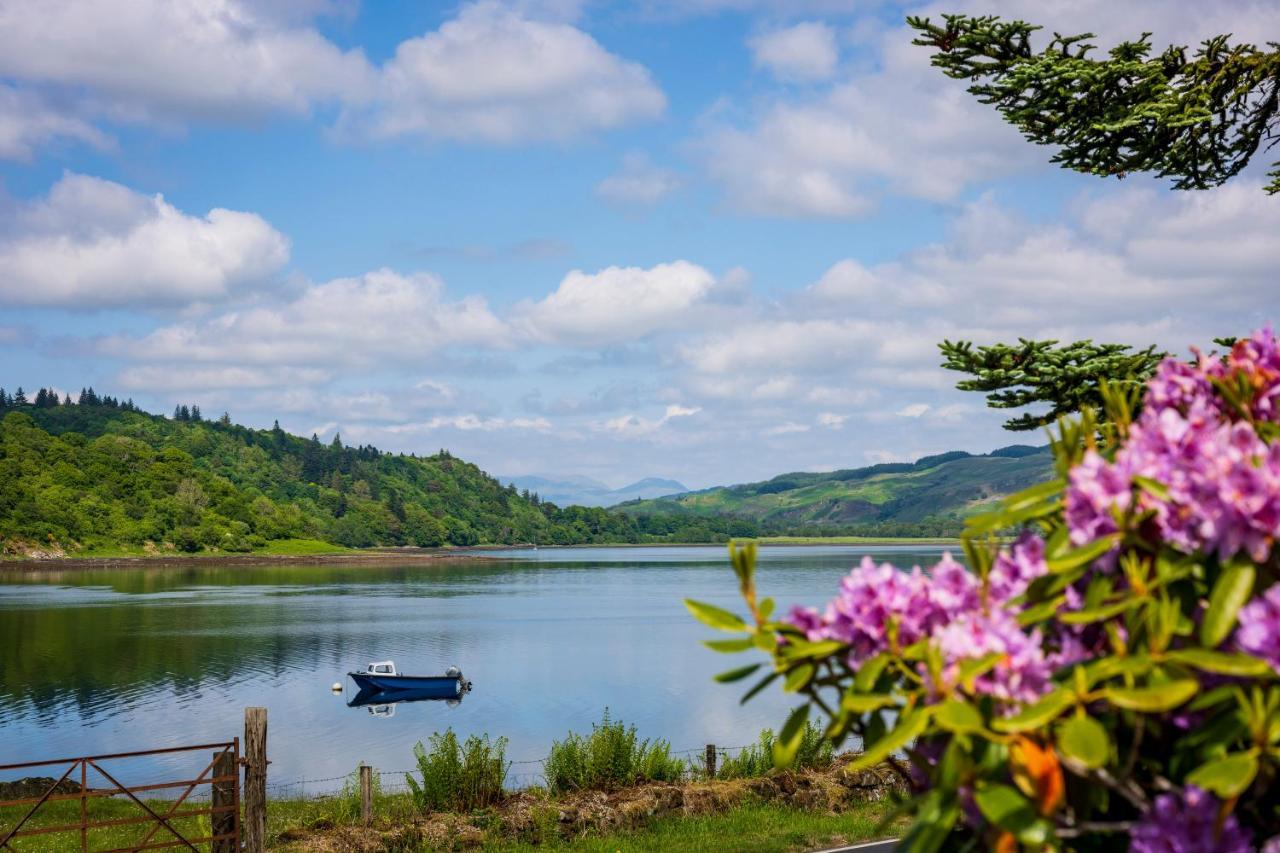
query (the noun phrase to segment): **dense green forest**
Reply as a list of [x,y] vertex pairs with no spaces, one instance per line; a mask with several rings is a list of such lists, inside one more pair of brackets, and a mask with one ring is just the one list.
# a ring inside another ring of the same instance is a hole
[[1052,478],[1052,458],[1047,447],[1013,445],[982,456],[956,451],[922,458],[913,463],[888,463],[822,473],[788,473],[763,481],[623,504],[614,508],[638,520],[651,516],[722,519],[732,517],[754,522],[765,530],[783,530],[796,535],[858,534],[888,536],[944,536],[958,534],[964,519],[1003,497]]
[[23,554],[35,548],[75,551],[126,548],[153,550],[251,552],[278,540],[313,539],[351,547],[540,543],[549,544],[724,541],[732,536],[758,536],[760,525],[732,518],[693,518],[656,514],[637,519],[598,508],[560,507],[500,483],[473,465],[443,451],[428,457],[385,453],[373,447],[345,447],[337,435],[329,444],[288,434],[278,427],[261,431],[234,424],[228,416],[207,421],[197,407],[180,406],[169,419],[143,412],[131,403],[85,390],[76,401],[43,389],[30,399],[20,390],[12,396],[0,389],[0,553]]

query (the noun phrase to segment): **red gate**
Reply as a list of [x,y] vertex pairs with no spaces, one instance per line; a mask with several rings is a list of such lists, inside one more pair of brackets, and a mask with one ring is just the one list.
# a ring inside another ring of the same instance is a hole
[[[48,785],[51,775],[40,784],[43,794],[0,801],[0,850],[17,850],[13,843],[18,839],[40,835],[79,833],[78,844],[68,843],[66,849],[90,850],[90,831],[143,824],[144,834],[132,842],[98,849],[119,852],[177,847],[191,850],[232,851],[240,848],[239,738],[228,742],[45,761],[0,765],[0,773],[45,769],[50,775],[65,765],[62,775]],[[213,750],[213,757],[195,778],[131,785],[124,785],[102,764],[127,759],[164,755],[168,756]],[[101,819],[91,815],[93,805],[106,802],[108,798],[120,798],[141,810],[141,814]],[[49,804],[65,801],[79,801],[78,819],[68,823],[65,816],[50,823],[39,818],[42,808],[49,812]],[[204,803],[187,800],[202,785],[210,785],[208,807],[191,808]],[[206,816],[209,820],[207,830],[196,820],[197,832],[174,824],[181,820]],[[174,789],[184,789],[175,799],[156,801],[156,793]],[[151,793],[151,803],[137,796],[141,793]]]

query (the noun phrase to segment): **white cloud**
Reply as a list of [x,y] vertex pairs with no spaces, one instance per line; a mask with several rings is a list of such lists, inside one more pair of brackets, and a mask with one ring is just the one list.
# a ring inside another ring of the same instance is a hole
[[710,271],[687,261],[679,260],[645,269],[634,267],[610,267],[593,274],[575,270],[564,277],[556,291],[536,303],[524,303],[516,308],[520,324],[534,339],[548,342],[590,346],[637,339],[688,320],[687,312],[712,294],[716,281]]
[[456,19],[446,22],[439,30],[402,42],[381,70],[375,97],[367,107],[350,110],[340,123],[344,133],[377,139],[409,136],[430,139],[465,140],[505,143],[534,139],[561,140],[660,116],[667,100],[644,67],[611,54],[590,35],[567,23],[530,19],[497,2],[481,2],[464,7]]
[[632,413],[592,424],[595,430],[630,438],[654,435],[674,419],[691,417],[701,412],[701,407],[695,407],[673,404],[667,406],[662,417],[655,419],[645,418]]
[[810,431],[810,426],[790,421],[763,430],[761,435],[768,436],[775,436],[798,433],[804,433]]
[[224,299],[238,290],[261,284],[279,272],[289,257],[289,241],[257,214],[214,208],[201,217],[183,213],[158,195],[147,196],[107,180],[67,173],[53,186],[46,197],[23,205],[17,213],[15,231],[0,239],[0,300],[9,304],[91,308],[128,305],[179,305]]
[[748,42],[755,65],[767,69],[782,80],[813,81],[830,78],[835,72],[839,57],[835,30],[827,24],[812,21],[798,23],[786,28],[771,31],[752,37]]
[[467,432],[476,431],[488,432],[514,430],[548,431],[552,429],[552,423],[545,418],[523,418],[482,417],[472,414],[449,416],[437,416],[422,422],[386,427],[386,431],[394,434],[426,432],[439,430],[448,428]]
[[111,147],[111,140],[103,133],[86,121],[67,112],[55,108],[33,93],[20,90],[11,86],[0,85],[0,158],[27,161],[32,159],[37,149],[56,140],[79,141],[100,149]]
[[115,336],[100,343],[103,353],[142,362],[216,364],[242,367],[265,366],[326,367],[350,372],[364,370],[376,365],[412,363],[450,347],[502,348],[508,336],[505,324],[491,313],[483,297],[469,296],[455,302],[444,299],[443,282],[430,274],[403,275],[384,268],[355,278],[342,278],[309,286],[292,298],[162,327],[141,338]]
[[823,412],[818,415],[817,421],[818,425],[829,429],[841,429],[848,419],[847,415],[838,414],[827,412]]
[[29,81],[85,91],[100,111],[118,119],[167,123],[187,119],[245,119],[275,112],[306,113],[317,100],[347,100],[365,97],[374,83],[374,71],[360,51],[342,51],[312,27],[298,22],[304,11],[274,4],[215,0],[140,0],[123,3],[103,0],[12,0],[5,5],[0,33],[0,73]]
[[926,403],[913,403],[905,406],[898,410],[895,414],[901,417],[914,418],[918,418],[930,411],[931,406]]
[[653,205],[680,187],[682,182],[679,176],[674,171],[656,166],[645,154],[632,152],[624,156],[621,170],[597,183],[595,190],[599,196],[613,203],[627,205]]

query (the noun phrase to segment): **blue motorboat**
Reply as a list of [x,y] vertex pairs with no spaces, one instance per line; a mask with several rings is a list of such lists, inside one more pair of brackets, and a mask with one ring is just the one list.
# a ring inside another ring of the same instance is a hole
[[399,674],[393,661],[370,662],[365,670],[349,672],[350,676],[362,692],[378,692],[387,695],[404,692],[412,692],[417,699],[429,698],[444,699],[459,698],[472,687],[457,667],[450,667],[443,676],[415,676]]

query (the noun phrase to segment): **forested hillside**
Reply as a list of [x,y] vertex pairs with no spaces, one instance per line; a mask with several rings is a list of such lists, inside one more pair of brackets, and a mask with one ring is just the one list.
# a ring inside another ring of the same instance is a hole
[[819,535],[839,532],[878,535],[932,536],[958,534],[964,518],[987,507],[1000,498],[1051,478],[1052,458],[1047,448],[1013,445],[982,456],[958,451],[923,458],[913,463],[889,463],[825,473],[790,473],[762,482],[723,487],[620,505],[617,509],[635,518],[680,513],[688,517],[735,518],[753,521],[765,529]]
[[757,526],[731,520],[653,517],[631,518],[596,508],[560,507],[499,483],[476,466],[443,451],[428,457],[384,453],[373,447],[346,447],[337,436],[328,444],[273,429],[256,430],[233,424],[228,416],[209,422],[196,407],[179,407],[171,419],[140,412],[132,403],[99,396],[89,389],[76,402],[42,390],[29,401],[25,395],[0,393],[0,553],[25,553],[36,547],[73,551],[121,547],[153,550],[251,552],[277,540],[314,539],[350,547],[668,541],[721,541],[732,535],[754,535]]

